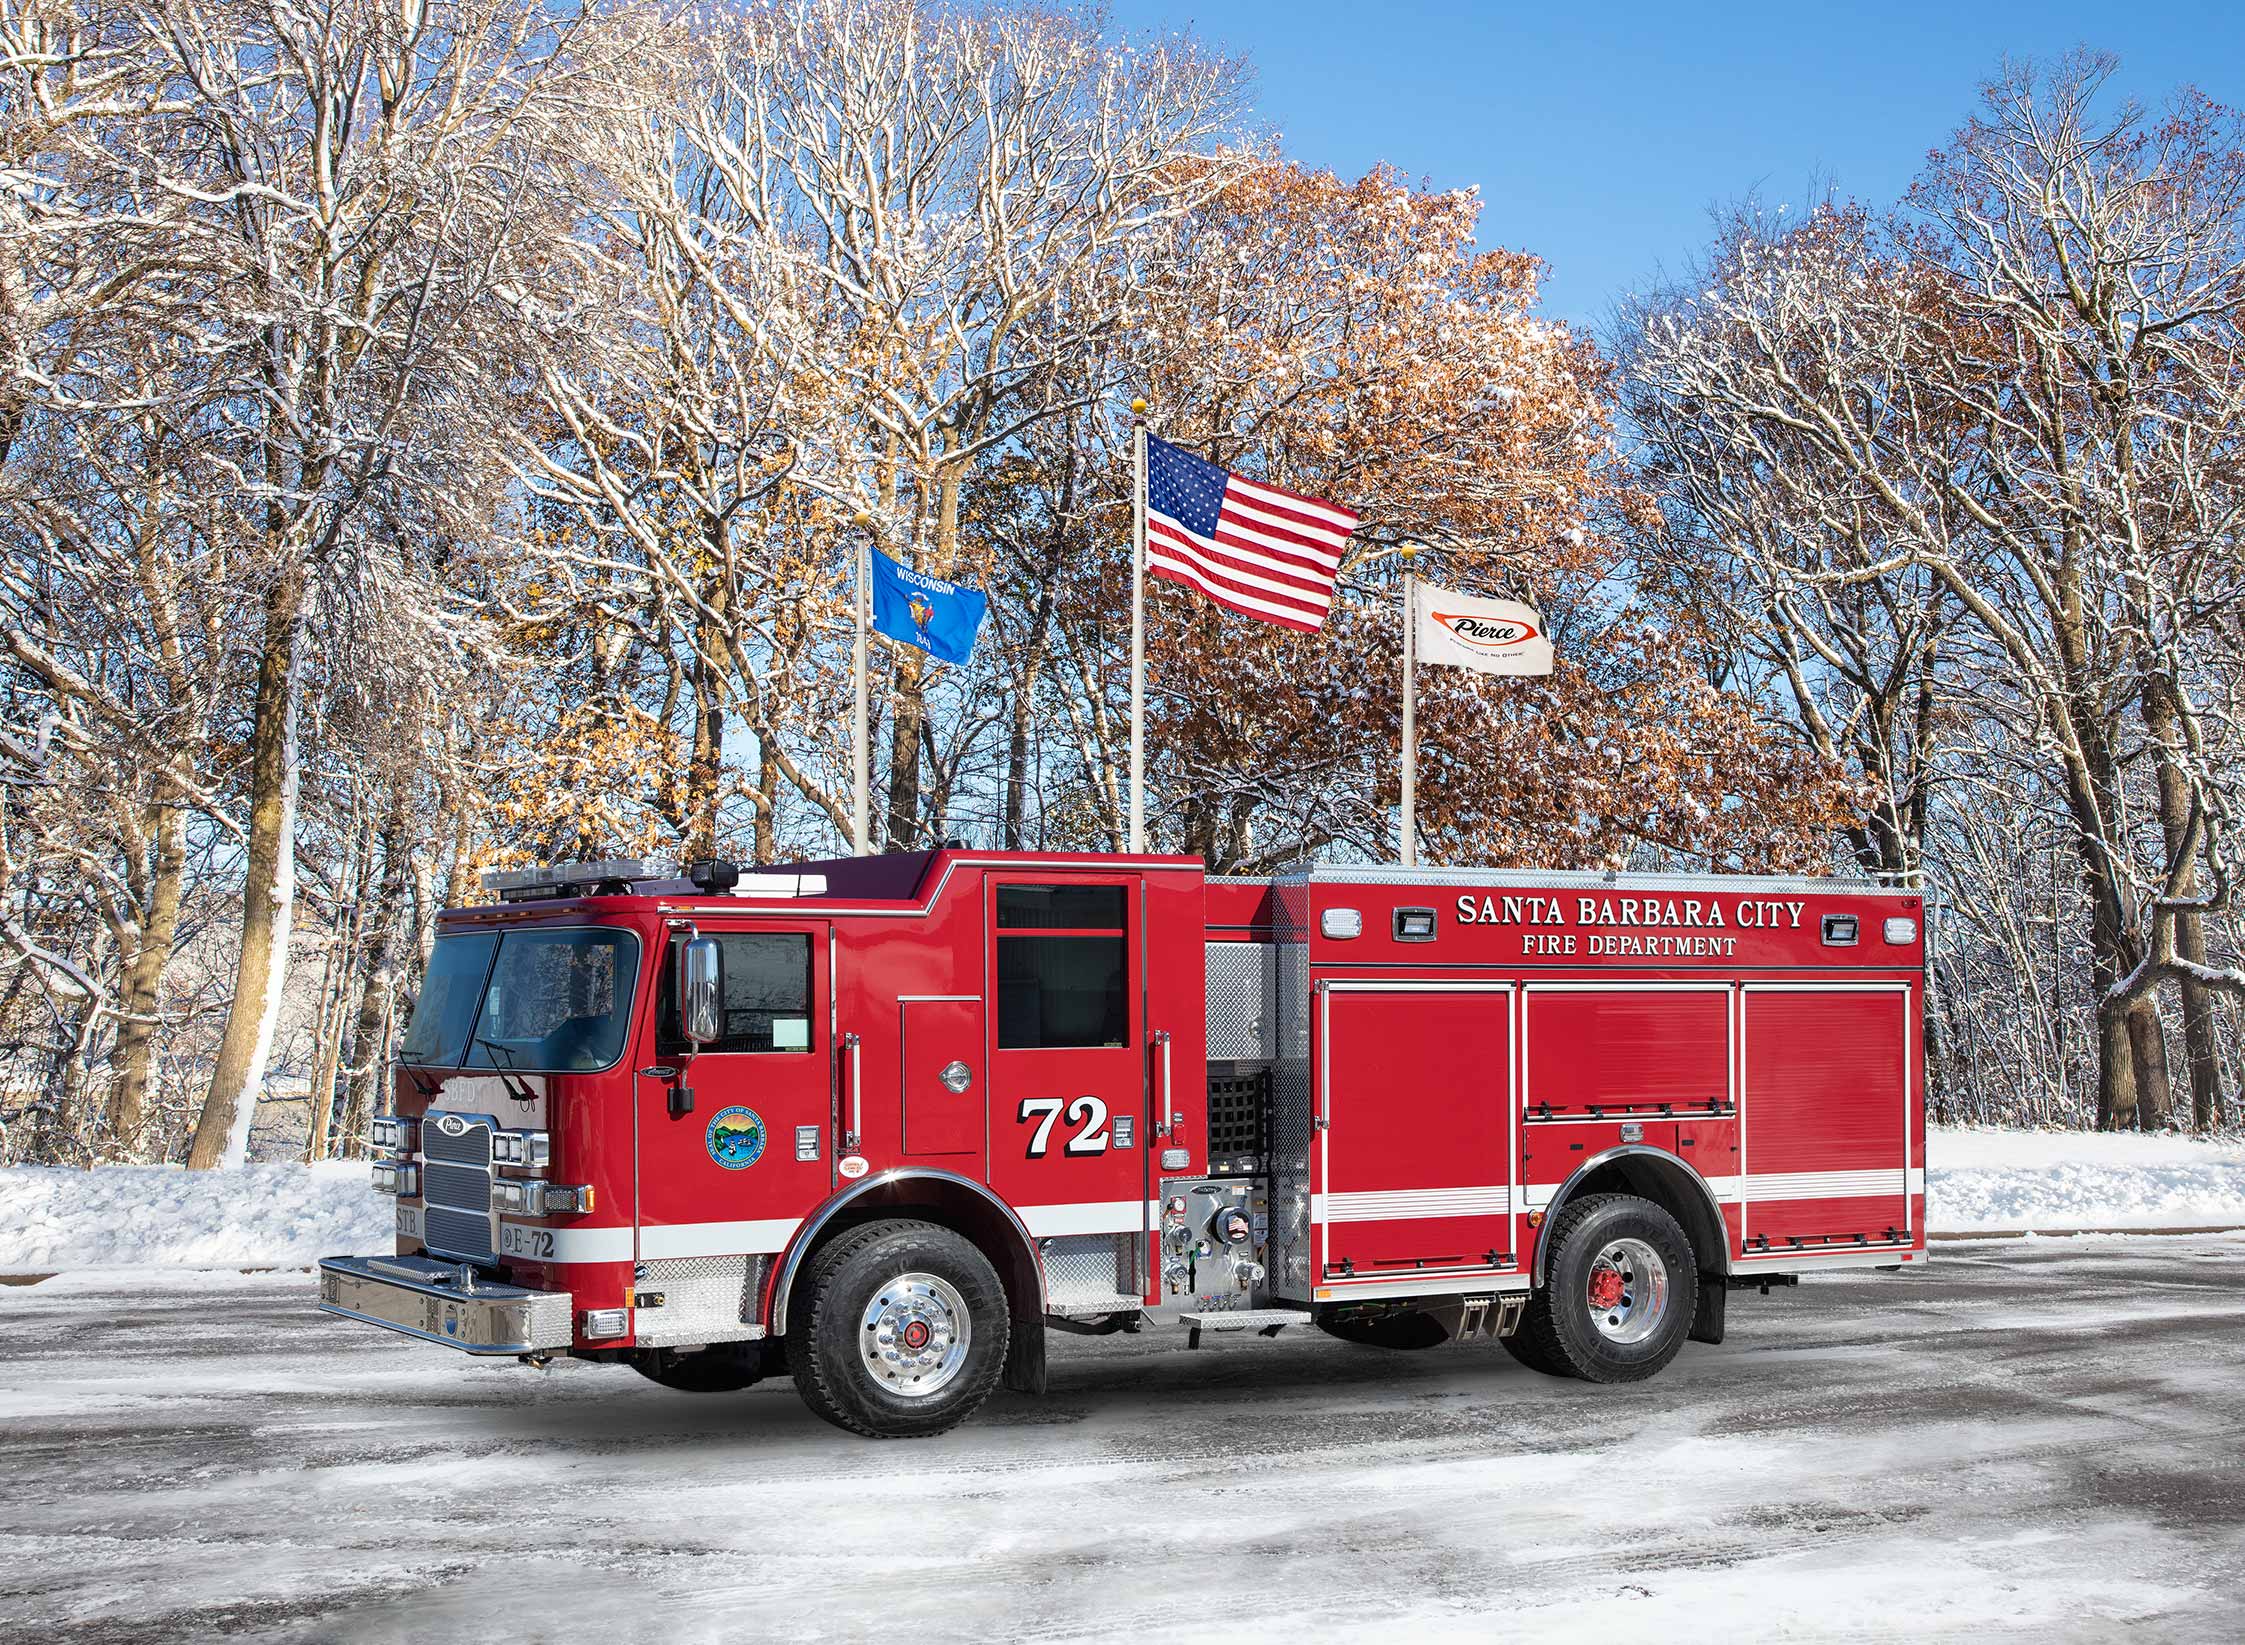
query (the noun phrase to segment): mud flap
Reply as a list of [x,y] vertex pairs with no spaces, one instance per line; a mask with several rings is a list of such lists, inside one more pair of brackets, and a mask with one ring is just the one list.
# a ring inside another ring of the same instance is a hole
[[1688,1337],[1690,1341],[1718,1345],[1724,1340],[1728,1281],[1724,1275],[1703,1273],[1699,1277],[1698,1303]]
[[1041,1318],[1016,1318],[1011,1321],[1007,1354],[1002,1377],[1002,1385],[1009,1390],[1042,1396],[1047,1390],[1047,1368],[1044,1324]]

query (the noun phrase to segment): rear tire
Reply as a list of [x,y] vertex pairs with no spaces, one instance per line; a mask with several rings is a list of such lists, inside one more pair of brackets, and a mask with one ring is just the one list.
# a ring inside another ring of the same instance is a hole
[[1437,1346],[1449,1339],[1449,1331],[1430,1315],[1415,1311],[1394,1311],[1373,1316],[1319,1320],[1319,1328],[1327,1334],[1348,1342],[1400,1351],[1418,1350]]
[[944,1432],[973,1413],[997,1386],[1006,1362],[1010,1323],[1006,1295],[997,1273],[979,1250],[962,1236],[931,1224],[902,1220],[874,1223],[845,1232],[820,1252],[792,1310],[786,1353],[799,1391],[814,1413],[852,1432],[872,1438],[924,1437]]
[[1655,1375],[1681,1350],[1697,1310],[1699,1278],[1693,1248],[1681,1227],[1665,1209],[1636,1195],[1596,1195],[1568,1205],[1547,1229],[1553,1247],[1544,1286],[1533,1295],[1516,1334],[1505,1343],[1518,1361],[1536,1370],[1602,1383],[1632,1382]]

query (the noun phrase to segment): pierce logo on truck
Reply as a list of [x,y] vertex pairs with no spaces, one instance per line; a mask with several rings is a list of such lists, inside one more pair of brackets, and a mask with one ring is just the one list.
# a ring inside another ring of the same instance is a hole
[[724,1109],[711,1118],[705,1134],[705,1145],[711,1159],[722,1168],[729,1170],[745,1169],[760,1160],[766,1144],[766,1129],[759,1115],[748,1107],[736,1106]]

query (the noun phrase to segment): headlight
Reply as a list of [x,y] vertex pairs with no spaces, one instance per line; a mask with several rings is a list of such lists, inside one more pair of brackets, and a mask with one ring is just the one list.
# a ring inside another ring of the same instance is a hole
[[372,1149],[404,1155],[413,1152],[417,1138],[417,1123],[412,1119],[393,1116],[385,1116],[372,1119],[369,1129],[369,1142]]
[[492,1158],[495,1163],[541,1169],[551,1164],[551,1147],[549,1134],[543,1131],[509,1130],[495,1133],[491,1142]]
[[377,1193],[411,1197],[419,1194],[419,1168],[416,1164],[394,1161],[376,1161],[372,1167],[372,1186]]

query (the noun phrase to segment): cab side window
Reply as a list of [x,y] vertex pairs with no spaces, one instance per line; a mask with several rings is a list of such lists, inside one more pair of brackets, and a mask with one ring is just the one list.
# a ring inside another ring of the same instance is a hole
[[[724,1034],[720,1040],[699,1048],[702,1053],[801,1053],[815,1049],[811,938],[805,933],[732,933],[712,933],[722,948],[724,976]],[[658,1052],[676,1056],[696,1049],[684,1037],[679,1020],[676,961],[683,938],[673,938],[662,974],[658,1021]]]
[[1128,1043],[1127,887],[1096,885],[1000,885],[996,891],[998,1024],[997,1045],[1002,1049],[1118,1047]]

